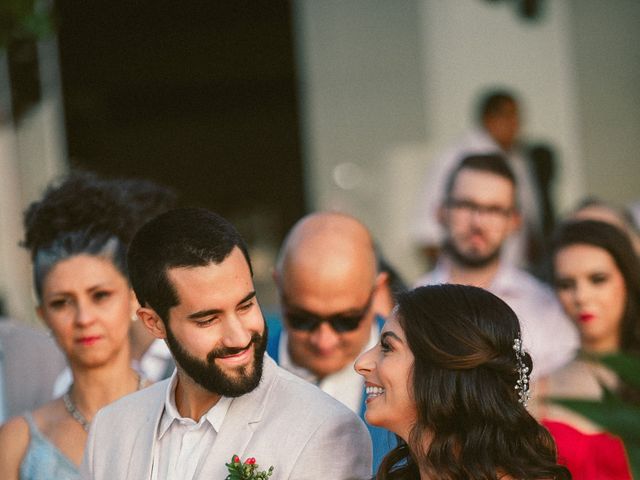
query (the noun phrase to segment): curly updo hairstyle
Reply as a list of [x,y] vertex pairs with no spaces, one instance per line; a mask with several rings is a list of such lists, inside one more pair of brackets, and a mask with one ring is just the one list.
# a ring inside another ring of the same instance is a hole
[[30,251],[33,267],[34,284],[37,297],[41,299],[44,279],[57,262],[80,254],[99,255],[110,259],[118,270],[127,278],[126,250],[137,229],[147,221],[174,206],[176,197],[171,190],[147,180],[131,179],[105,179],[88,172],[74,172],[49,186],[40,200],[32,203],[24,213],[25,236],[22,245]]
[[[409,380],[417,408],[417,420],[409,436],[408,444],[402,442],[384,458],[376,479],[419,479],[419,468],[441,480],[495,480],[499,474],[507,474],[516,479],[570,479],[570,474],[566,468],[557,464],[555,444],[551,436],[527,411],[519,401],[518,391],[514,388],[518,379],[518,364],[514,349],[514,340],[521,336],[518,319],[509,306],[493,294],[477,287],[447,284],[420,287],[398,296],[397,318],[404,331],[410,349],[414,356],[413,376]],[[531,358],[525,353],[524,362],[531,372]]]

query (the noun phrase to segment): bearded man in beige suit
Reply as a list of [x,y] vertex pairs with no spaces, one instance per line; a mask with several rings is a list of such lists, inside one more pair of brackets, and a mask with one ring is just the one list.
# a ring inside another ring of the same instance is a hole
[[255,293],[249,256],[243,240],[233,226],[220,216],[203,209],[183,209],[165,213],[143,227],[132,241],[128,258],[131,282],[141,306],[137,314],[155,337],[165,339],[178,367],[171,378],[123,398],[100,411],[93,420],[82,469],[83,478],[102,480],[224,479],[228,474],[227,464],[237,455],[242,461],[254,458],[260,472],[273,467],[272,480],[363,479],[371,477],[371,444],[365,425],[351,411],[312,385],[279,368],[265,353],[267,330]]

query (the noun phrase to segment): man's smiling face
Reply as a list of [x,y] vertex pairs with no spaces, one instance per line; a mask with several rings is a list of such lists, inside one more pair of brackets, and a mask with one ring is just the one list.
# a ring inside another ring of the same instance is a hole
[[249,266],[241,250],[236,247],[220,264],[211,263],[205,266],[168,269],[167,276],[177,294],[180,303],[170,309],[166,325],[167,342],[179,368],[197,383],[213,393],[233,397],[245,394],[257,387],[262,374],[263,356],[266,346],[267,334],[264,320],[258,304]]

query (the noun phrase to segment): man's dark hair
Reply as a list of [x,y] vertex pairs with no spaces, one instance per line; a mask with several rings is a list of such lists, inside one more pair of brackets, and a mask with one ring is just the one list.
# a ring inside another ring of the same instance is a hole
[[499,89],[497,90],[492,90],[485,93],[479,100],[477,110],[477,118],[480,123],[483,123],[484,119],[489,116],[499,114],[506,103],[512,103],[517,104],[517,99],[513,93],[505,89]]
[[515,176],[512,170],[509,166],[504,156],[497,154],[483,154],[471,155],[464,157],[448,178],[445,191],[445,199],[449,200],[455,182],[460,171],[467,169],[491,173],[502,177],[510,181],[514,186],[517,184]]
[[142,227],[136,234],[131,243],[127,256],[130,280],[140,305],[153,308],[167,325],[169,309],[179,303],[177,293],[166,275],[169,268],[205,266],[211,263],[219,264],[225,260],[236,246],[241,250],[253,275],[253,271],[246,244],[234,226],[220,215],[201,208],[174,209],[157,217]]

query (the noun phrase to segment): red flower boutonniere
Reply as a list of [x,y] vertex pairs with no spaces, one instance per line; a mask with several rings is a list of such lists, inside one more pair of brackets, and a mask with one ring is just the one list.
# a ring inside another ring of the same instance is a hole
[[232,458],[230,463],[225,464],[229,473],[225,479],[226,480],[265,480],[272,476],[274,468],[272,465],[267,471],[258,471],[259,466],[256,462],[256,459],[252,457],[245,459],[244,464],[236,454]]

